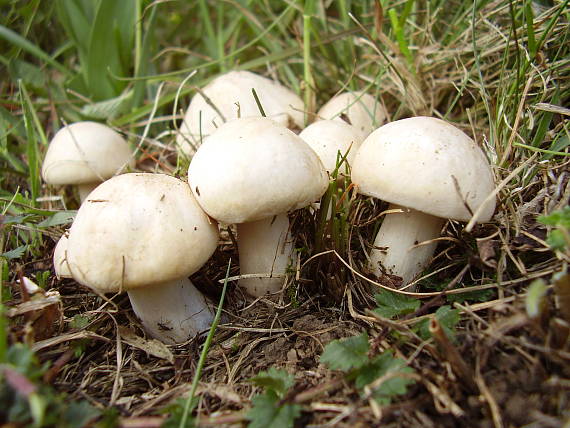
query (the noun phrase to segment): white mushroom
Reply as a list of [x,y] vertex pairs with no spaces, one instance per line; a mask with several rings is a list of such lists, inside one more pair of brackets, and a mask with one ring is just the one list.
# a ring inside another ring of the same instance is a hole
[[[488,162],[484,154],[471,138],[449,123],[432,117],[414,117],[390,123],[373,132],[362,144],[354,160],[352,171],[352,180],[362,194],[378,198],[390,203],[390,209],[393,213],[387,214],[376,237],[370,256],[372,271],[379,276],[384,272],[402,277],[403,284],[407,284],[421,273],[431,259],[436,243],[421,243],[437,238],[446,219],[470,220],[473,214],[483,203],[494,188],[493,176]],[[483,222],[491,218],[495,208],[495,199],[484,205],[478,221]]]
[[304,207],[321,197],[328,185],[328,178],[323,166],[315,152],[300,138],[288,129],[270,119],[261,117],[236,119],[223,125],[202,144],[191,161],[188,173],[188,180],[196,198],[205,211],[212,217],[227,224],[237,224],[241,274],[260,274],[266,277],[247,278],[241,279],[240,283],[250,295],[258,296],[279,291],[284,283],[283,277],[290,262],[292,247],[289,231],[288,212]]
[[177,138],[177,144],[186,155],[194,154],[202,139],[211,134],[225,122],[240,117],[257,117],[262,116],[251,89],[255,89],[266,116],[286,127],[295,126],[301,128],[304,124],[304,104],[300,97],[290,90],[279,83],[267,78],[248,71],[232,71],[218,77],[194,95],[186,113]]
[[161,174],[146,174],[132,173],[114,177],[97,187],[79,209],[69,233],[67,252],[68,266],[75,280],[101,293],[128,292],[134,311],[150,334],[167,343],[181,342],[209,328],[213,318],[213,312],[202,295],[198,292],[188,278],[204,264],[215,250],[218,240],[218,231],[216,223],[210,220],[197,203],[187,184],[175,178]]
[[64,127],[58,131],[50,142],[42,167],[42,177],[46,183],[54,185],[77,185],[81,202],[99,184],[109,178],[122,172],[125,168],[134,166],[134,160],[130,149],[127,143],[117,132],[105,125],[99,123],[86,121],[87,122],[78,122]]
[[346,174],[344,174],[347,168],[346,164],[351,165],[358,149],[363,140],[362,136],[355,127],[342,121],[322,120],[313,123],[304,129],[299,135],[318,155],[330,176],[337,167],[337,162],[346,155],[346,162],[340,166],[339,173],[339,177]]
[[68,239],[67,234],[63,234],[60,238],[54,250],[53,260],[54,268],[57,278],[72,278],[72,274],[68,267],[66,258],[67,250]]
[[345,92],[333,97],[318,111],[317,116],[322,119],[331,120],[344,121],[354,126],[361,134],[363,140],[374,130],[385,123],[388,116],[382,104],[369,94],[362,92]]

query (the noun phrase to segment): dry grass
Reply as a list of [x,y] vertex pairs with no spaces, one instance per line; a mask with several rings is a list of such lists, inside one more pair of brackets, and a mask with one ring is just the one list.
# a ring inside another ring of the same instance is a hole
[[[554,253],[545,242],[547,230],[536,218],[567,206],[570,196],[567,148],[564,156],[548,157],[537,149],[548,148],[557,135],[568,135],[568,113],[558,107],[570,102],[570,60],[559,52],[568,52],[568,22],[564,13],[550,29],[549,22],[562,4],[535,12],[535,39],[550,31],[535,60],[529,62],[527,33],[510,33],[511,13],[509,3],[495,0],[471,16],[468,12],[459,20],[465,27],[452,34],[442,35],[439,27],[441,8],[417,16],[410,38],[415,61],[413,73],[396,43],[383,33],[376,37],[362,29],[353,39],[365,55],[352,71],[353,82],[380,96],[394,120],[413,115],[431,115],[448,119],[469,134],[484,148],[494,167],[498,204],[494,218],[488,224],[469,226],[453,221],[447,222],[430,269],[418,283],[418,296],[423,298],[421,309],[401,320],[388,320],[370,313],[378,286],[367,279],[366,255],[386,205],[358,196],[349,188],[348,237],[340,247],[331,239],[315,240],[320,221],[306,210],[292,216],[300,256],[283,295],[274,301],[262,298],[253,302],[231,283],[225,311],[227,322],[219,327],[200,382],[197,412],[202,425],[239,425],[257,389],[247,380],[268,367],[283,367],[296,376],[293,398],[304,406],[298,426],[373,426],[426,427],[453,426],[510,427],[561,427],[570,419],[570,320],[564,317],[552,286],[539,319],[529,319],[525,310],[525,294],[530,281],[542,277],[550,286],[553,274],[567,271],[569,253]],[[161,424],[160,409],[188,392],[199,355],[200,339],[173,347],[160,358],[149,354],[147,341],[134,347],[128,336],[145,336],[124,295],[106,301],[71,281],[52,278],[48,286],[61,294],[61,315],[48,325],[17,315],[11,321],[10,340],[34,342],[42,361],[63,361],[49,382],[75,399],[86,399],[98,408],[116,407],[122,413],[122,426],[157,426]],[[358,334],[366,329],[376,352],[389,348],[416,370],[417,382],[404,397],[381,409],[372,399],[359,395],[341,376],[318,363],[324,346],[332,340]],[[141,141],[137,170],[172,173],[184,171],[184,163],[176,160],[172,133]],[[234,261],[231,275],[237,275],[237,251],[226,233],[219,248],[207,265],[192,279],[213,301],[219,297],[223,275],[230,258]],[[462,318],[454,342],[446,341],[433,317],[433,311],[446,302],[460,310]],[[452,281],[453,289],[488,290],[483,300],[450,301],[441,286]],[[49,268],[51,244],[46,245],[44,255],[10,268],[25,275]],[[530,144],[546,108],[556,111],[539,145]],[[426,317],[432,319],[433,339],[423,341],[410,327]],[[316,86],[336,77],[329,74],[329,64],[315,60]],[[13,281],[13,298],[7,306],[18,307],[24,298]],[[316,100],[322,104],[339,87],[329,84]],[[75,316],[85,317],[87,324],[75,330],[69,325]],[[392,289],[398,282],[384,277],[381,284]],[[58,237],[62,229],[50,228],[47,236]],[[170,117],[153,118],[155,123],[171,121]]]

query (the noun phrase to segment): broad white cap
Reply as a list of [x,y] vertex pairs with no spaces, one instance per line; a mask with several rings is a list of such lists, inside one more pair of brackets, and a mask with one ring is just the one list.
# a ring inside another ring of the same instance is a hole
[[[356,155],[352,168],[352,182],[357,185],[360,193],[439,217],[467,221],[494,189],[494,181],[490,165],[483,152],[470,137],[454,126],[442,120],[431,117],[413,117],[389,123],[376,130],[364,141]],[[486,205],[477,221],[487,221],[492,217],[495,207],[494,198]]]
[[134,161],[131,151],[126,141],[117,132],[105,125],[95,122],[85,121],[68,125],[59,130],[50,142],[42,167],[42,177],[48,183],[54,185],[71,185],[101,182],[119,173],[128,166],[133,167]]
[[268,118],[257,117],[236,119],[223,125],[202,144],[192,159],[188,173],[188,180],[195,197],[206,212],[212,217],[227,224],[250,222],[302,208],[319,199],[328,187],[328,176],[316,153],[298,136],[290,130]]
[[218,244],[218,228],[214,221],[210,220],[197,203],[187,183],[167,175],[143,173],[131,173],[114,177],[98,186],[79,209],[69,233],[67,255],[68,265],[74,278],[80,283],[104,293],[123,291],[139,287],[154,286],[188,276],[198,270],[211,256]]
[[373,96],[363,92],[345,92],[333,97],[318,111],[317,116],[322,119],[334,120],[347,122],[354,126],[361,133],[364,138],[380,126],[386,122],[388,116],[382,104],[376,100]]
[[[337,160],[346,155],[346,160],[350,166],[363,139],[362,134],[353,126],[341,121],[326,120],[322,120],[313,123],[303,130],[299,135],[318,155],[329,174],[333,172],[337,165]],[[340,166],[340,173],[345,172],[346,162]]]
[[[232,71],[218,77],[194,95],[188,108],[177,139],[177,143],[185,153],[190,154],[200,145],[200,136],[205,137],[211,134],[226,121],[230,121],[237,118],[254,117],[262,116],[252,92],[255,89],[266,116],[286,127],[304,127],[304,103],[294,92],[277,82],[267,78],[248,71]],[[220,117],[211,104],[215,105],[224,117]],[[210,102],[206,100],[202,94],[206,96]]]

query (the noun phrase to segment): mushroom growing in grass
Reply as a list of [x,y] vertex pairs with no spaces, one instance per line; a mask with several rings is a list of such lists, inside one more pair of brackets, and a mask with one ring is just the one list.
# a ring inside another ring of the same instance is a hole
[[53,260],[54,268],[57,278],[72,278],[72,274],[68,267],[66,258],[67,250],[68,238],[65,232],[60,238],[54,250]]
[[52,185],[77,185],[81,202],[83,202],[87,195],[102,182],[122,172],[125,168],[134,166],[134,161],[132,153],[126,141],[117,132],[105,125],[96,122],[84,121],[65,126],[58,131],[50,142],[42,167],[42,176],[45,182]]
[[201,90],[196,93],[192,99],[186,113],[177,138],[177,144],[186,155],[193,154],[201,143],[202,139],[211,134],[224,123],[239,117],[258,117],[262,115],[251,90],[254,88],[266,116],[286,127],[303,127],[304,123],[303,102],[294,92],[277,82],[267,78],[248,71],[232,71],[216,78]]
[[130,173],[114,177],[97,187],[79,209],[69,232],[67,247],[67,264],[75,280],[101,293],[115,293],[127,291],[134,311],[149,334],[166,343],[180,343],[209,328],[214,316],[213,312],[203,296],[194,286],[188,277],[199,269],[209,258],[215,250],[218,240],[218,229],[216,223],[210,220],[197,203],[186,183],[173,177],[161,174]]
[[363,139],[361,133],[353,126],[341,121],[326,120],[322,120],[313,123],[304,129],[299,135],[318,155],[329,175],[332,175],[337,167],[339,161],[346,156],[346,162],[339,166],[338,176],[342,177],[352,163],[358,149]]
[[369,94],[362,92],[346,92],[335,96],[328,101],[317,113],[317,118],[328,120],[344,121],[354,126],[362,136],[362,139],[366,138],[370,133],[387,121],[388,115],[382,104]]
[[433,240],[439,236],[446,219],[468,221],[481,206],[480,214],[476,220],[480,222],[488,221],[492,217],[495,207],[495,199],[485,201],[494,189],[494,181],[490,166],[483,152],[470,137],[454,126],[442,120],[430,117],[414,117],[386,124],[375,131],[363,142],[355,157],[352,169],[352,180],[362,194],[381,199],[390,203],[389,212],[384,219],[374,242],[370,257],[372,271],[378,276],[385,272],[401,277],[404,285],[418,276],[430,261],[436,246]]
[[279,291],[284,283],[284,276],[290,261],[292,246],[289,230],[288,212],[305,207],[322,196],[328,186],[328,177],[317,155],[303,140],[290,130],[268,118],[256,117],[237,119],[225,124],[205,140],[194,156],[189,166],[188,180],[198,202],[211,217],[226,224],[237,224],[240,265],[240,275],[259,276],[242,278],[240,283],[252,297]]

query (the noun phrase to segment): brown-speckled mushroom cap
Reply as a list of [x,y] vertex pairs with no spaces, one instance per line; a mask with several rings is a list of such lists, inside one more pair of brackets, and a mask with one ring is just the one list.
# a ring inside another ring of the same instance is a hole
[[69,233],[67,252],[68,265],[74,278],[80,283],[104,293],[123,291],[139,287],[154,286],[191,275],[205,263],[215,250],[218,240],[218,229],[216,223],[207,216],[197,203],[187,183],[173,177],[161,174],[131,173],[114,177],[97,187],[79,209]]

